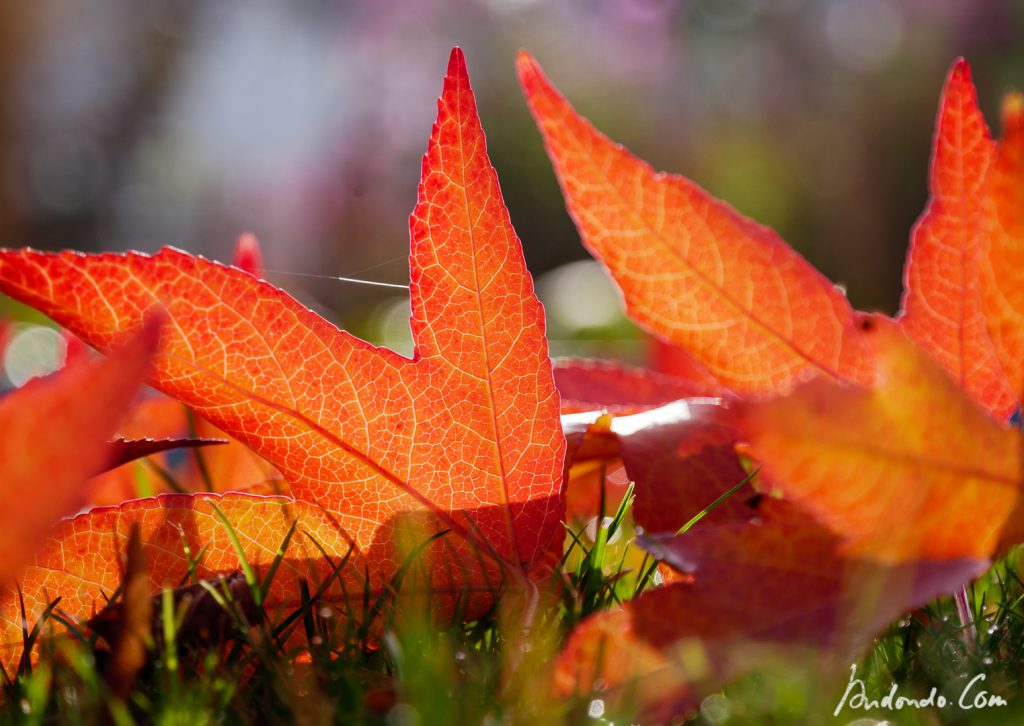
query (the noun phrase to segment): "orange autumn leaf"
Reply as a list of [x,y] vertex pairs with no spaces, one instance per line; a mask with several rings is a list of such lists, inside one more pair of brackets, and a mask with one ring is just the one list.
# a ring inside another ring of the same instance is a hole
[[995,148],[978,103],[968,64],[961,58],[952,66],[943,89],[933,146],[930,179],[931,199],[912,231],[904,275],[901,323],[910,336],[937,359],[956,381],[996,417],[1005,420],[1016,406],[1016,398],[1005,375],[988,332],[982,300],[981,267],[987,233],[986,214],[989,205],[987,178],[994,163]]
[[[208,440],[220,440],[223,445],[182,456],[157,456],[149,461],[119,468],[94,479],[90,485],[90,503],[96,505],[115,505],[126,500],[175,490],[182,491],[245,492],[257,494],[286,494],[287,486],[274,467],[245,446],[208,422],[193,416],[184,405],[162,394],[152,392],[132,409],[118,431],[123,438],[142,439],[157,437]],[[262,257],[257,239],[251,233],[244,233],[237,238],[233,261],[235,266],[259,278],[263,274]],[[68,341],[80,341],[77,337],[64,331]]]
[[758,521],[695,528],[683,535],[646,538],[643,545],[684,577],[680,581],[645,593],[616,610],[601,612],[583,622],[572,634],[555,664],[554,689],[559,697],[588,692],[613,704],[628,703],[644,720],[667,721],[687,713],[705,696],[733,677],[784,656],[800,655],[803,648],[813,648],[810,658],[815,668],[845,669],[874,636],[899,615],[961,585],[986,567],[986,561],[963,559],[903,563],[892,567],[874,560],[846,556],[841,539],[792,504],[768,499],[761,504]]
[[843,294],[771,230],[749,220],[684,177],[657,172],[597,131],[570,106],[543,74],[536,62],[524,51],[518,61],[520,81],[545,142],[569,209],[586,247],[603,263],[619,286],[631,317],[656,335],[681,347],[723,385],[741,395],[766,395],[783,392],[818,374],[842,380],[861,380],[866,374],[858,356],[843,343],[854,312]]
[[[648,533],[676,532],[693,518],[746,479],[748,475],[736,454],[734,433],[722,422],[721,406],[709,400],[679,401],[659,409],[613,422],[612,427],[620,443],[623,463],[630,479],[636,483],[633,515],[635,523]],[[747,486],[729,496],[700,520],[700,524],[747,521],[754,513],[746,502],[755,492]]]
[[1003,105],[1003,136],[997,148],[995,165],[989,179],[988,193],[989,203],[986,213],[988,251],[983,258],[982,293],[988,327],[996,352],[1017,400],[1024,399],[1024,95],[1008,94]]
[[0,400],[0,429],[3,433],[0,462],[0,587],[6,587],[60,517],[72,513],[86,501],[86,481],[107,465],[114,451],[108,442],[130,402],[141,386],[151,357],[157,345],[158,327],[152,322],[107,359],[79,360],[47,378],[35,378]]
[[173,491],[163,475],[169,475],[180,489],[187,491],[244,492],[264,494],[287,494],[287,486],[276,469],[246,446],[206,421],[190,415],[182,404],[162,394],[151,391],[130,410],[118,430],[119,435],[127,439],[152,438],[196,438],[227,441],[226,444],[205,448],[201,453],[189,452],[172,456],[157,453],[151,461],[135,461],[102,474],[91,481],[89,487],[89,504],[109,506],[140,497],[140,479],[146,483],[150,495]]
[[[398,567],[395,537],[409,527],[417,543],[440,529],[449,532],[427,553],[440,589],[471,588],[492,592],[502,577],[538,566],[559,534],[562,514],[561,471],[564,446],[540,306],[490,164],[462,53],[452,52],[435,126],[423,161],[418,203],[411,219],[411,297],[415,357],[410,360],[341,331],[280,290],[242,271],[168,248],[153,256],[132,253],[91,255],[9,250],[0,252],[0,289],[42,310],[99,349],[106,349],[136,327],[145,311],[159,305],[168,311],[168,331],[150,377],[151,384],[178,399],[273,463],[289,481],[297,510],[315,511],[315,532],[326,519],[339,530],[328,550],[341,555],[338,542],[354,543],[358,573],[365,568],[376,588]],[[75,617],[105,589],[117,586],[112,571],[87,583],[67,568],[48,572],[44,589],[51,594],[80,593]],[[270,536],[253,515],[239,535],[263,542]],[[218,562],[237,566],[232,554],[217,551]],[[243,502],[264,502],[232,494],[220,501]],[[164,517],[160,507],[145,504],[152,519]],[[78,527],[104,532],[86,518]]]
[[737,423],[742,439],[749,442],[749,451],[784,497],[799,503],[847,540],[848,551],[892,562],[922,559],[989,558],[1004,544],[1019,541],[1024,523],[1016,510],[1021,492],[1022,441],[1020,432],[993,421],[926,353],[914,345],[895,324],[881,317],[865,317],[860,334],[878,359],[879,383],[871,390],[843,386],[821,379],[808,383],[788,396],[766,402],[737,404]]
[[[170,438],[184,435],[187,428],[178,425],[177,418],[182,408],[180,404],[164,395],[147,391],[125,415],[117,431],[118,435],[125,438]],[[163,493],[162,483],[145,461],[135,461],[105,472],[93,478],[89,485],[89,504],[103,506],[115,505],[144,495],[139,490],[139,480],[154,483],[154,491],[145,493]],[[166,457],[157,454],[153,460],[161,465],[166,464]],[[69,337],[77,339],[69,333]]]
[[610,361],[590,359],[562,359],[554,362],[554,378],[561,400],[561,413],[566,414],[603,409],[621,415],[659,406],[677,399],[712,394],[704,384],[691,379],[679,378],[632,366]]
[[198,448],[208,446],[219,446],[227,443],[225,439],[202,438],[167,438],[155,439],[150,437],[131,439],[120,437],[110,442],[108,446],[111,458],[107,465],[108,469],[124,465],[145,457],[174,450]]
[[[627,478],[635,483],[635,499],[632,509],[633,521],[647,533],[675,532],[729,491],[749,478],[735,451],[735,434],[727,424],[728,418],[720,402],[714,399],[679,399],[663,406],[628,415],[602,415],[597,412],[563,415],[563,424],[569,443],[567,459],[573,466],[569,473],[578,475],[581,481],[569,477],[567,497],[585,502],[594,499],[580,496],[572,490],[574,486],[593,485],[593,481],[583,477],[621,459]],[[701,522],[747,521],[754,512],[746,503],[754,491],[749,489],[724,499]]]
[[699,395],[712,396],[726,396],[732,393],[711,376],[704,367],[693,358],[685,349],[651,335],[648,344],[647,362],[651,369],[662,374],[692,382],[700,391]]
[[[246,558],[258,572],[265,574],[293,525],[297,527],[287,558],[277,574],[268,604],[269,613],[298,602],[298,580],[324,581],[330,567],[313,542],[342,558],[350,545],[329,516],[315,506],[282,497],[268,497],[239,494],[215,495],[171,495],[129,501],[115,507],[98,507],[76,517],[62,521],[19,578],[28,626],[32,627],[42,611],[59,596],[61,612],[83,621],[102,610],[123,578],[128,540],[133,523],[139,526],[150,592],[179,587],[189,577],[191,557],[204,553],[195,573],[201,579],[240,569],[239,557],[230,539],[229,530],[213,507],[217,507],[238,535]],[[21,657],[22,606],[15,590],[0,591],[0,663],[10,672]]]

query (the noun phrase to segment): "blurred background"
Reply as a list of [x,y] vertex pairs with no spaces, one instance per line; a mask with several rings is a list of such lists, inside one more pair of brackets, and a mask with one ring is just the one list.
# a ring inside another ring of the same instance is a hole
[[1014,0],[496,0],[348,0],[221,0],[199,4],[185,0],[38,0],[0,3],[0,243],[6,246],[151,251],[165,244],[228,261],[236,234],[249,229],[261,238],[269,278],[361,336],[408,353],[408,302],[400,291],[285,273],[345,275],[393,283],[407,282],[408,216],[451,45],[463,46],[504,195],[547,308],[553,351],[640,357],[638,334],[620,318],[618,298],[580,245],[514,76],[517,49],[529,49],[568,98],[601,129],[658,168],[687,175],[757,220],[775,228],[829,277],[845,285],[855,306],[895,312],[908,231],[925,203],[928,152],[940,87],[951,60],[962,54],[972,62],[983,108],[995,128],[1003,91],[1024,85],[1024,3]]

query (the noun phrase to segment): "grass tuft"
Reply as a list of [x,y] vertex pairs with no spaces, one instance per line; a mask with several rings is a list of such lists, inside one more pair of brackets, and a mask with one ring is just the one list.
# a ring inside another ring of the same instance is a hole
[[[454,596],[454,617],[432,612],[422,592],[432,590],[428,570],[422,563],[424,551],[447,534],[440,531],[409,550],[397,571],[383,587],[372,588],[367,571],[356,573],[351,551],[335,558],[310,538],[326,564],[323,582],[301,582],[297,607],[282,611],[265,605],[290,545],[307,534],[294,527],[288,531],[262,575],[237,545],[239,572],[211,581],[196,577],[204,553],[187,553],[191,567],[181,587],[155,595],[153,636],[147,640],[148,658],[127,698],[115,698],[103,675],[110,655],[109,636],[65,618],[55,600],[36,623],[25,623],[23,638],[36,657],[23,659],[15,673],[4,673],[0,721],[23,723],[229,723],[273,722],[385,724],[404,723],[599,723],[596,695],[583,693],[567,704],[550,696],[551,665],[566,636],[581,620],[658,585],[657,562],[632,543],[632,487],[607,517],[603,497],[591,526],[566,526],[564,554],[550,581],[534,589],[506,586],[488,612],[464,622],[469,593]],[[841,723],[864,717],[904,724],[1024,722],[1020,664],[1024,655],[1024,585],[1019,574],[1021,553],[1016,549],[968,590],[968,602],[978,641],[967,648],[953,598],[941,598],[893,625],[856,666],[870,691],[884,693],[894,682],[902,693],[959,692],[968,679],[984,672],[986,689],[1009,700],[1009,708],[968,713],[952,710],[852,713]],[[750,673],[706,699],[690,721],[709,725],[829,723],[845,683],[818,683],[813,662]],[[123,587],[110,594],[109,613],[122,606]],[[229,520],[219,515],[231,539],[238,542]]]

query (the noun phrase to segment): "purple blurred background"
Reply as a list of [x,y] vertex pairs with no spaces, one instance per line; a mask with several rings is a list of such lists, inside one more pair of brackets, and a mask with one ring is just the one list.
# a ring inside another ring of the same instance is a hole
[[[924,204],[929,145],[941,82],[952,59],[964,54],[972,63],[982,105],[994,127],[1003,90],[1024,86],[1024,3],[1007,0],[578,0],[318,1],[222,0],[200,4],[180,0],[41,0],[0,5],[0,226],[4,246],[152,251],[163,243],[228,260],[235,236],[244,228],[258,233],[269,270],[346,275],[399,283],[407,281],[407,221],[449,51],[456,43],[465,49],[489,144],[508,206],[548,309],[555,352],[588,350],[592,341],[630,339],[609,287],[591,265],[562,265],[585,257],[515,80],[514,57],[520,46],[533,52],[557,85],[597,126],[658,168],[683,173],[780,233],[831,278],[846,285],[855,306],[895,311],[908,230]],[[407,305],[399,291],[274,273],[267,276],[369,338],[407,351]]]

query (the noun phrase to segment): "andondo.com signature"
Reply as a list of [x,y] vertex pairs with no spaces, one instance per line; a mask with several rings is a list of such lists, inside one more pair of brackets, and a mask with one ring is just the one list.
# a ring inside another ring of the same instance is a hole
[[1009,704],[1003,697],[987,692],[983,687],[987,675],[982,673],[977,674],[969,681],[955,698],[948,698],[933,687],[927,697],[917,698],[899,695],[897,683],[893,683],[887,693],[879,698],[869,697],[865,683],[857,677],[856,663],[850,667],[850,678],[846,689],[833,714],[837,717],[845,706],[853,710],[869,711],[879,709],[890,710],[957,707],[963,710],[977,710],[995,707],[1004,707]]

